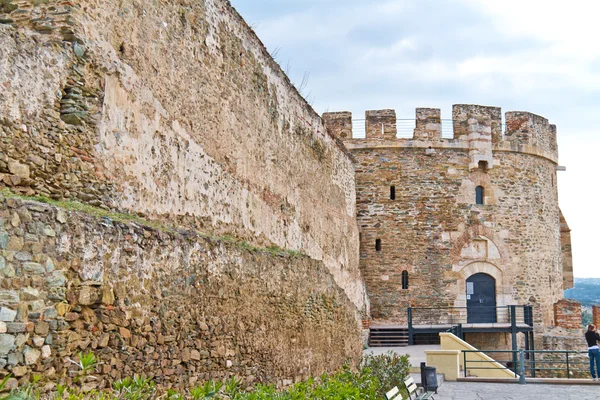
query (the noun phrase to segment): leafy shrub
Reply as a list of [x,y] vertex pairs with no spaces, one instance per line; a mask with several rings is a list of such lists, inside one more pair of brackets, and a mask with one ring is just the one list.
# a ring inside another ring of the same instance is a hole
[[279,393],[273,385],[256,385],[251,392],[240,391],[239,381],[230,380],[225,383],[208,382],[202,386],[196,387],[189,392],[193,400],[216,399],[257,400],[299,400],[310,399],[333,400],[356,399],[373,400],[382,398],[378,395],[379,387],[379,381],[366,369],[355,372],[351,371],[348,367],[344,367],[341,371],[333,375],[324,374],[318,379],[311,378],[303,382],[300,382]]
[[[408,365],[407,356],[401,357],[389,355],[368,357],[362,368],[353,372],[347,365],[338,372],[330,375],[324,374],[317,378],[311,378],[295,384],[283,391],[279,391],[272,385],[256,385],[249,391],[242,389],[241,381],[234,378],[224,382],[210,381],[193,388],[186,393],[181,393],[171,389],[159,394],[152,379],[138,376],[117,380],[109,391],[85,390],[82,384],[89,378],[93,378],[90,374],[96,364],[96,359],[88,355],[80,355],[80,362],[76,363],[80,369],[79,380],[69,387],[57,386],[57,392],[54,396],[54,400],[152,400],[156,399],[175,400],[189,399],[194,400],[303,400],[308,399],[331,400],[361,399],[366,400],[378,400],[384,398],[383,393],[390,388],[393,382],[401,382],[404,375],[392,380],[393,371],[401,371],[400,365]],[[19,388],[5,398],[0,397],[0,400],[39,400],[40,392],[34,379],[34,382]],[[384,377],[386,383],[382,386],[379,376]]]
[[410,372],[410,368],[409,355],[404,355],[400,356],[389,350],[387,353],[379,355],[364,355],[361,364],[361,368],[369,370],[373,376],[377,378],[380,384],[379,394],[384,398],[385,392],[396,386],[400,389],[404,390],[403,380],[407,377]]

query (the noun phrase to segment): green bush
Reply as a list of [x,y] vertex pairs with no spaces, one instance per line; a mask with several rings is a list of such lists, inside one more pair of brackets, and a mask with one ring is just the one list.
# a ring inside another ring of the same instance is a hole
[[[90,374],[97,360],[89,354],[79,354],[79,362],[72,362],[79,366],[80,373],[74,384],[68,387],[58,385],[54,400],[151,400],[155,399],[176,400],[190,399],[195,400],[301,400],[308,399],[331,400],[349,400],[353,399],[374,400],[384,399],[384,393],[395,385],[402,389],[402,381],[409,371],[408,356],[398,356],[390,353],[378,356],[367,356],[363,359],[360,370],[352,371],[347,365],[335,374],[324,374],[317,378],[312,378],[295,384],[283,391],[279,391],[272,385],[256,385],[249,391],[243,389],[239,380],[232,378],[225,382],[210,381],[195,387],[183,394],[171,389],[159,394],[152,380],[141,376],[130,377],[116,381],[111,390],[101,392],[96,390],[86,391],[83,385],[87,379],[94,379]],[[36,381],[15,390],[7,397],[0,400],[36,400],[40,398],[40,392]]]
[[220,383],[210,382],[190,390],[190,397],[195,400],[214,399],[259,400],[297,400],[312,399],[333,400],[356,399],[373,400],[380,399],[379,392],[379,381],[366,368],[354,373],[348,367],[344,367],[341,371],[333,375],[323,375],[317,379],[311,378],[303,382],[300,382],[279,393],[273,385],[256,385],[250,393],[240,390],[238,381],[230,380],[224,384]]
[[386,392],[396,386],[400,389],[404,390],[403,380],[409,375],[411,365],[409,361],[409,355],[404,355],[400,356],[390,351],[381,355],[364,355],[361,364],[361,368],[369,370],[373,376],[377,378],[380,384],[379,394],[383,399]]

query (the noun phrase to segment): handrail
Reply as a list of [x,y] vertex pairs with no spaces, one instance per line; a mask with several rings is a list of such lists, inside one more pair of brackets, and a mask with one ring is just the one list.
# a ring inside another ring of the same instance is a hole
[[[413,138],[414,130],[416,127],[416,118],[396,118],[396,128],[397,132],[396,137],[408,139]],[[364,138],[366,135],[366,119],[362,118],[363,119],[352,119],[352,138]],[[442,138],[453,138],[454,134],[454,119],[440,119],[440,126]],[[501,123],[501,131],[505,132],[506,125]]]
[[[546,377],[560,377],[568,379],[581,377],[583,376],[588,377],[589,373],[588,362],[587,357],[578,357],[576,356],[587,355],[587,351],[569,350],[462,350],[463,356],[464,376],[467,377],[468,371],[492,369],[506,369],[515,373],[515,377],[519,376],[521,383],[524,383],[526,377],[536,377],[536,374],[548,375]],[[515,363],[514,361],[498,360],[491,361],[487,360],[468,360],[467,353],[500,354],[506,354],[513,360],[519,360]],[[502,365],[506,362],[505,368],[481,366],[479,364],[498,363]],[[537,354],[543,357],[531,357]],[[565,376],[559,376],[562,371]]]
[[508,305],[504,306],[461,307],[408,307],[408,318],[409,328],[415,325],[451,325],[475,323],[501,323],[515,325],[525,325],[533,328],[533,314],[532,307],[527,305]]

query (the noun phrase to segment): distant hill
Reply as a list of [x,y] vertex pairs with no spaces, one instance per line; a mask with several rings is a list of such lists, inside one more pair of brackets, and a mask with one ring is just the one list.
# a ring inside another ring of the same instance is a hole
[[564,297],[577,300],[584,306],[600,305],[600,278],[574,278],[574,287],[571,289],[564,290]]

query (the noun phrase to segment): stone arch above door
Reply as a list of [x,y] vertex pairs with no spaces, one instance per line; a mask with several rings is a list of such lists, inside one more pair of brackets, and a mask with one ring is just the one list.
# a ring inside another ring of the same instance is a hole
[[462,275],[462,279],[465,280],[471,276],[477,273],[483,273],[487,274],[491,276],[496,280],[497,284],[503,282],[503,273],[501,269],[497,266],[489,262],[480,261],[476,261],[465,266],[458,272]]
[[455,302],[455,307],[466,307],[466,280],[473,275],[480,273],[484,273],[494,278],[496,283],[496,302],[497,306],[503,306],[511,303],[512,296],[512,292],[507,284],[505,274],[503,270],[493,263],[486,261],[475,261],[455,270],[458,274],[459,277],[457,283],[457,296]]

